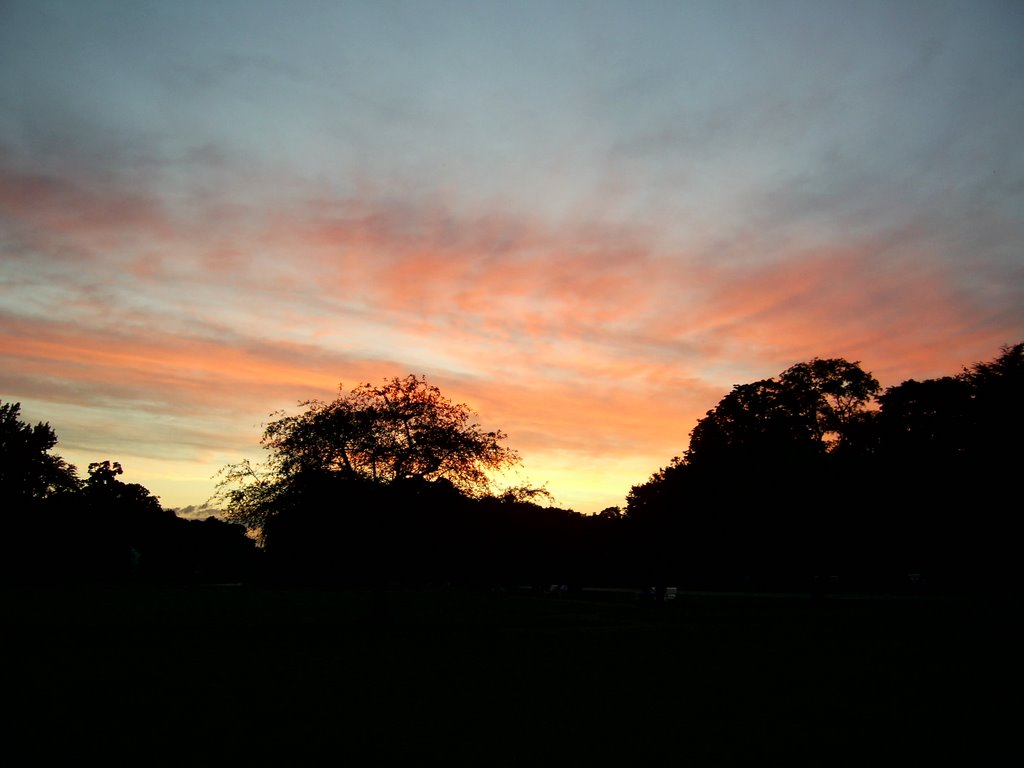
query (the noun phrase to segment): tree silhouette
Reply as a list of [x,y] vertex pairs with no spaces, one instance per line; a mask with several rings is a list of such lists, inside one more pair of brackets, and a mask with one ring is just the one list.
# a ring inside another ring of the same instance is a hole
[[995,361],[972,364],[957,375],[921,381],[908,380],[879,396],[878,441],[872,476],[877,486],[884,488],[888,503],[901,512],[890,521],[890,535],[917,568],[955,584],[984,583],[989,590],[994,582],[1015,583],[1020,579],[1010,572],[1017,555],[1014,549],[1019,523],[1012,480],[1019,471],[1021,453],[1017,437],[1024,425],[1024,343],[1004,347]]
[[955,460],[966,455],[974,438],[972,424],[973,396],[971,384],[962,377],[947,377],[922,381],[911,379],[889,388],[878,398],[880,409],[878,420],[880,448],[886,455],[907,460],[932,462]]
[[474,413],[467,405],[453,403],[424,378],[411,375],[404,378],[395,377],[378,386],[365,383],[329,402],[311,400],[299,404],[306,409],[298,415],[273,414],[279,417],[266,426],[261,442],[270,455],[265,465],[257,467],[245,462],[227,467],[223,472],[220,499],[232,519],[262,531],[269,518],[285,509],[309,505],[335,494],[341,481],[364,495],[367,486],[380,487],[444,480],[465,496],[481,496],[491,489],[489,472],[516,465],[519,455],[501,444],[507,435],[499,431],[484,431],[474,420]]
[[627,516],[634,540],[661,579],[681,569],[681,564],[704,571],[717,568],[779,572],[786,569],[813,571],[827,558],[836,559],[843,540],[838,536],[839,522],[854,516],[863,504],[851,479],[854,449],[865,442],[863,433],[871,418],[867,409],[880,384],[857,364],[840,358],[816,359],[790,367],[776,377],[736,386],[692,429],[688,450],[642,484],[632,487],[627,498]]
[[816,358],[809,362],[796,364],[774,378],[736,386],[693,429],[685,457],[687,464],[696,465],[729,461],[773,463],[817,456],[847,447],[865,415],[866,407],[879,390],[879,382],[857,364],[840,358],[822,359]]
[[0,403],[0,497],[9,503],[43,499],[61,493],[71,492],[78,488],[76,469],[62,458],[49,452],[56,446],[57,436],[49,423],[39,423],[33,426],[22,421],[20,417],[21,403]]
[[[840,574],[865,588],[887,588],[906,583],[907,573],[925,573],[933,586],[989,590],[1021,581],[1013,569],[1018,518],[1013,481],[1021,463],[1018,436],[1024,426],[1024,345],[1004,346],[996,360],[967,366],[960,374],[924,381],[909,380],[878,395],[878,382],[856,364],[840,359],[817,359],[793,366],[774,378],[736,386],[694,427],[688,451],[629,492],[626,519],[629,534],[648,561],[660,557],[674,567],[682,562],[711,574],[719,565],[733,571],[752,569],[778,580],[796,574]],[[725,574],[712,575],[723,583]]]
[[1024,428],[1024,342],[1004,347],[994,361],[977,363],[964,370],[960,378],[970,386],[972,398],[971,421],[976,434],[974,451],[983,462],[995,462],[1004,471],[1015,471],[1019,465],[1019,436]]
[[0,495],[9,514],[0,552],[0,577],[35,583],[58,582],[116,582],[131,579],[183,581],[201,578],[238,579],[255,569],[255,548],[243,527],[212,519],[202,522],[182,519],[162,507],[158,499],[140,484],[121,482],[122,464],[109,460],[90,463],[86,480],[79,480],[74,467],[52,452],[58,437],[49,423],[27,424],[20,419],[20,403],[0,403]]

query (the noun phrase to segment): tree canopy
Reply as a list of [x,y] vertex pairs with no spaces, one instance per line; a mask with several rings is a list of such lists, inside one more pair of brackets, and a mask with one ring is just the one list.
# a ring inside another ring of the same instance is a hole
[[58,581],[189,580],[211,578],[237,578],[255,565],[253,542],[245,536],[244,527],[212,519],[203,522],[183,520],[161,506],[159,499],[141,484],[121,482],[122,465],[112,460],[89,463],[87,479],[79,480],[75,467],[53,452],[59,439],[49,423],[28,424],[21,419],[21,403],[0,403],[0,495],[10,513],[7,522],[4,557],[0,558],[0,578],[37,583]]
[[839,358],[815,359],[789,367],[776,377],[735,386],[693,427],[687,451],[628,492],[627,518],[643,535],[646,547],[664,563],[677,563],[681,558],[704,568],[766,568],[766,560],[795,562],[794,556],[806,557],[809,550],[800,543],[826,519],[842,516],[841,509],[854,504],[853,497],[834,494],[833,485],[843,486],[838,469],[862,439],[863,424],[870,419],[868,408],[880,384],[856,363]]
[[490,472],[518,464],[518,454],[501,443],[507,436],[499,430],[485,431],[475,420],[475,413],[465,404],[454,403],[421,376],[386,379],[382,385],[363,384],[346,393],[341,387],[339,396],[331,402],[311,400],[300,403],[304,411],[296,415],[278,414],[265,428],[261,444],[270,453],[266,465],[258,469],[246,463],[230,466],[224,470],[223,497],[232,518],[258,529],[302,487],[309,489],[317,476],[356,480],[382,486],[408,481],[446,481],[467,496],[479,496],[491,490]]
[[880,389],[879,382],[856,363],[839,358],[816,359],[792,366],[776,377],[734,387],[693,429],[685,458],[687,463],[696,465],[722,462],[787,460],[796,456],[816,456],[845,447],[856,433],[868,404]]
[[22,501],[43,499],[58,493],[76,490],[78,486],[75,467],[50,451],[57,445],[57,436],[50,424],[41,422],[32,425],[21,420],[21,403],[0,403],[0,495],[9,501],[14,500]]
[[264,545],[259,562],[263,577],[348,583],[545,584],[582,580],[592,583],[737,583],[756,575],[774,586],[799,584],[800,575],[845,573],[869,586],[919,571],[952,585],[1011,578],[1017,514],[1012,491],[1020,456],[1015,437],[1024,426],[1024,343],[1004,348],[997,359],[964,368],[958,375],[922,381],[909,380],[885,390],[858,363],[830,357],[796,364],[774,377],[735,386],[693,428],[687,450],[630,491],[625,512],[613,506],[592,517],[535,503],[548,492],[527,486],[495,492],[491,473],[519,463],[503,432],[481,428],[469,406],[452,402],[422,377],[393,378],[344,390],[333,401],[307,400],[296,415],[276,411],[261,436],[266,462],[226,466],[220,488],[220,502],[236,526],[210,519],[201,525],[180,520],[141,485],[122,482],[119,462],[91,462],[86,480],[52,451],[58,439],[48,423],[24,424],[18,403],[0,403],[0,492],[15,512],[9,541],[17,543],[0,567],[18,578],[189,579],[241,573],[256,564],[244,529],[258,533]]
[[841,359],[817,359],[795,365],[773,378],[735,386],[692,430],[688,450],[629,491],[626,521],[641,535],[649,556],[666,540],[674,543],[664,560],[708,570],[723,567],[736,571],[857,573],[861,579],[921,571],[957,584],[1007,575],[1017,514],[1012,506],[1012,481],[1021,457],[1014,438],[1024,426],[1024,344],[1004,347],[999,358],[964,368],[960,374],[922,381],[909,380],[880,392],[879,383],[857,364]]
[[887,456],[900,456],[905,460],[979,463],[988,466],[995,464],[1016,465],[1019,453],[1012,448],[1024,424],[1024,343],[1003,347],[999,356],[991,362],[980,362],[965,368],[959,375],[921,381],[912,379],[887,389],[879,398],[880,449]]

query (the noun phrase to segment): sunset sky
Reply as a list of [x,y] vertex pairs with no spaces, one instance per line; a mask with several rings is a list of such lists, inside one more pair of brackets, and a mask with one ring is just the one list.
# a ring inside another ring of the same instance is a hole
[[90,461],[114,459],[170,508],[203,503],[212,493],[218,468],[243,458],[259,459],[261,426],[272,411],[387,377],[421,373],[451,399],[474,407],[484,428],[502,429],[523,460],[520,479],[548,487],[558,505],[588,513],[623,503],[628,490],[684,450],[693,424],[734,385],[764,378],[816,356],[858,360],[885,385],[951,373],[1024,339],[1024,2],[559,1],[417,2],[2,0],[0,15],[0,401],[21,401],[24,419],[49,421],[61,439],[57,451],[84,471]]

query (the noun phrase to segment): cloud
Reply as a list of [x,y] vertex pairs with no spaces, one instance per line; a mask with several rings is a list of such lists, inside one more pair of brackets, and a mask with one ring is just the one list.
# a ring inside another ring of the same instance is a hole
[[172,510],[177,517],[188,520],[195,520],[204,521],[211,517],[218,519],[224,519],[225,514],[223,510],[216,508],[205,503],[200,505],[188,505],[184,507],[179,507]]
[[834,9],[721,14],[713,8],[558,10],[538,29],[527,9],[449,13],[367,8],[276,18],[264,8],[224,19],[190,7],[111,15],[69,7],[48,15],[17,7],[17,32],[1,31],[0,60],[21,74],[0,88],[0,390],[44,410],[79,461],[130,456],[167,504],[196,504],[218,464],[258,453],[260,425],[270,411],[386,376],[420,373],[478,410],[483,424],[506,430],[532,476],[566,502],[606,507],[684,448],[689,430],[734,384],[768,377],[815,355],[858,359],[886,384],[950,373],[1019,339],[1024,323],[1021,184],[1018,13],[861,9],[838,22]]
[[146,246],[151,249],[170,240],[175,227],[165,214],[158,200],[132,191],[103,189],[54,174],[22,172],[0,164],[0,222],[5,243],[5,259],[35,259],[43,252],[51,262],[41,268],[86,269],[92,266],[114,268],[109,256],[99,261],[99,254],[121,253],[145,238]]
[[[848,356],[890,376],[950,373],[984,346],[997,347],[1021,320],[999,262],[988,263],[988,277],[965,283],[962,269],[928,258],[933,234],[921,227],[864,236],[843,245],[817,245],[814,234],[752,235],[675,253],[643,226],[606,225],[582,218],[559,227],[508,213],[463,216],[440,201],[297,197],[268,215],[252,204],[230,205],[218,228],[205,234],[193,224],[205,211],[170,219],[157,197],[90,189],[73,180],[7,177],[6,220],[93,253],[89,269],[80,273],[22,260],[20,270],[7,273],[27,292],[44,291],[34,313],[24,311],[25,297],[10,303],[0,320],[6,370],[3,387],[60,402],[161,417],[183,413],[182,425],[158,430],[159,439],[136,439],[138,454],[153,457],[173,443],[183,454],[259,436],[252,426],[270,410],[306,397],[330,397],[341,379],[352,385],[410,371],[429,374],[457,393],[465,392],[531,456],[563,459],[678,454],[693,424],[734,383],[768,376],[810,356]],[[144,269],[127,241],[114,242],[109,253],[94,246],[108,232],[132,231],[155,256]],[[125,199],[144,201],[130,206],[124,228],[110,215]],[[30,190],[32,205],[13,201],[19,188]],[[58,210],[67,200],[78,210],[60,219]],[[47,302],[61,288],[62,305]],[[226,426],[241,417],[246,428]]]

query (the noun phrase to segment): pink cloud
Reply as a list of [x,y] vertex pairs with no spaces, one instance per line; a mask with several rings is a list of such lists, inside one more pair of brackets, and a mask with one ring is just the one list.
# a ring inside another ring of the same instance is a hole
[[158,201],[148,195],[121,190],[111,190],[59,176],[22,172],[0,167],[0,211],[10,220],[19,222],[22,227],[53,237],[58,234],[78,239],[87,239],[97,245],[116,247],[135,234],[143,234],[148,238],[164,239],[172,234],[174,227]]
[[[330,198],[285,201],[271,210],[252,202],[213,201],[212,207],[177,207],[172,218],[156,194],[128,193],[97,184],[10,172],[0,175],[0,210],[18,230],[93,254],[86,271],[38,269],[33,259],[23,259],[19,279],[27,295],[64,286],[60,302],[48,306],[45,321],[10,307],[0,317],[0,357],[7,391],[103,409],[127,406],[156,420],[182,414],[190,423],[172,438],[191,445],[237,445],[240,452],[257,445],[260,420],[274,408],[292,408],[299,399],[335,397],[339,381],[349,387],[407,373],[424,373],[450,396],[475,406],[486,425],[506,430],[538,482],[549,465],[568,478],[568,465],[622,467],[621,493],[646,476],[627,476],[640,462],[652,471],[685,448],[688,432],[732,385],[771,375],[813,355],[855,358],[886,383],[959,371],[959,366],[995,355],[999,344],[1014,342],[1022,319],[1002,295],[988,304],[963,287],[964,267],[934,259],[921,249],[928,232],[907,231],[831,245],[807,236],[771,239],[767,253],[754,252],[760,239],[739,240],[720,252],[714,240],[671,250],[650,228],[598,225],[583,214],[559,224],[498,212],[460,216],[443,204]],[[998,286],[999,271],[985,279]],[[113,442],[132,442],[121,432]]]

